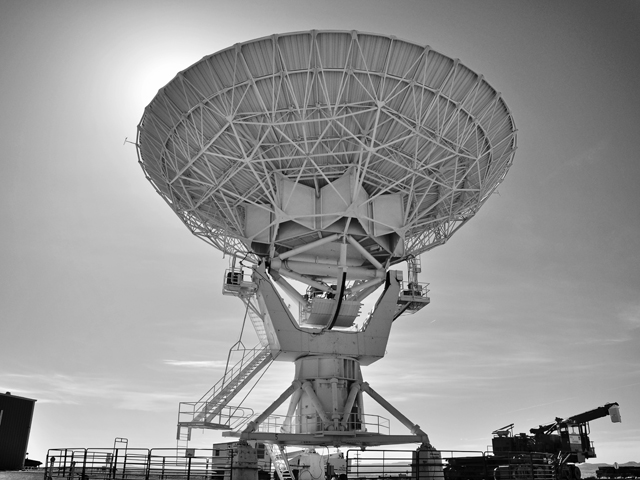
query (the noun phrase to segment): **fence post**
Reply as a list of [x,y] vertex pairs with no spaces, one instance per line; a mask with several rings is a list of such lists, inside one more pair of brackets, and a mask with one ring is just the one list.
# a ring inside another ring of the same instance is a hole
[[45,464],[44,476],[45,480],[47,480],[50,478],[49,466],[50,450],[48,450],[47,453]]
[[86,476],[86,472],[87,454],[87,449],[84,449],[83,461],[81,477],[81,480],[84,480]]
[[187,468],[187,480],[190,480],[190,474],[192,458],[191,456],[188,457]]
[[148,452],[147,459],[147,464],[146,469],[145,480],[149,480],[151,467],[152,451],[153,450],[149,450]]
[[65,449],[64,454],[64,459],[62,472],[62,476],[66,476],[66,471],[67,453],[67,449]]
[[73,479],[75,472],[76,461],[75,460],[75,451],[72,451],[71,456],[70,466],[69,479],[72,480],[74,480]]
[[118,453],[119,449],[115,449],[113,462],[110,474],[110,478],[113,479],[115,479],[117,468],[118,457]]
[[484,474],[484,478],[488,478],[488,472],[487,461],[486,452],[482,452],[482,460]]

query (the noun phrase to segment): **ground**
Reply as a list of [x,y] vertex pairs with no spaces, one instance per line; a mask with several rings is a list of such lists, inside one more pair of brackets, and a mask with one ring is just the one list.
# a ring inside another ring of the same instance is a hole
[[44,469],[40,469],[17,471],[0,471],[0,480],[42,480],[44,476]]

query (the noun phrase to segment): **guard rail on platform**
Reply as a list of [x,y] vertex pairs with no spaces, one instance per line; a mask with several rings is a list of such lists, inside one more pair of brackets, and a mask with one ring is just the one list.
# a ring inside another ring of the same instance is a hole
[[45,480],[65,479],[70,480],[179,480],[228,480],[232,472],[233,454],[216,457],[214,449],[156,449],[67,448],[63,449],[49,449],[44,475]]
[[[86,448],[49,449],[44,471],[44,480],[233,480],[233,448],[207,449],[186,448],[182,449]],[[499,457],[479,451],[430,450],[426,449],[386,450],[370,449],[364,450],[358,449],[347,449],[345,456],[347,462],[346,479],[341,476],[341,480],[380,480],[384,479],[431,480],[499,480],[503,479],[532,480],[556,480],[557,476],[554,465],[534,454],[513,453],[505,456],[501,453]],[[277,479],[272,462],[258,461],[258,476],[259,480]],[[262,445],[262,457],[268,458]]]
[[[322,419],[318,414],[313,415],[306,415],[301,418],[294,416],[287,421],[287,415],[271,415],[259,425],[258,432],[277,433],[303,433],[322,432]],[[389,419],[381,416],[364,414],[362,421],[354,420],[347,421],[347,430],[365,432],[386,435],[390,434],[390,424]]]

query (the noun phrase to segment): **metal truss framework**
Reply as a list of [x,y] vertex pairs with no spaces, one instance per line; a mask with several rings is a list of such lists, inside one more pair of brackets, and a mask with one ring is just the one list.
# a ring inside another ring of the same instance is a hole
[[[425,47],[387,36],[353,32],[313,31],[272,36],[239,44],[205,58],[180,73],[160,91],[146,110],[138,128],[137,146],[140,163],[148,179],[191,231],[218,249],[228,254],[250,254],[257,234],[246,234],[246,210],[251,204],[269,213],[270,252],[284,252],[323,237],[335,214],[321,211],[291,213],[294,196],[286,196],[278,187],[281,177],[318,191],[352,171],[352,199],[362,190],[367,194],[357,210],[346,208],[344,234],[355,217],[365,232],[358,239],[366,247],[374,241],[372,205],[381,196],[393,194],[402,198],[402,222],[380,226],[398,234],[404,240],[404,253],[394,263],[443,243],[474,214],[502,181],[513,160],[516,144],[515,122],[502,98],[483,78],[459,62]],[[275,233],[285,221],[297,224],[296,233],[281,238]],[[334,187],[334,196],[345,195]]]
[[[417,442],[429,447],[428,436],[364,382],[359,368],[383,358],[392,322],[405,311],[416,311],[429,303],[427,286],[419,283],[419,254],[443,243],[476,213],[504,178],[514,158],[516,143],[515,121],[500,95],[480,76],[457,61],[425,47],[392,37],[352,31],[310,31],[271,36],[239,44],[206,57],[183,71],[159,91],[146,110],[138,127],[138,158],[147,179],[193,233],[233,258],[225,276],[224,293],[241,297],[263,347],[220,382],[198,402],[182,403],[179,418],[178,440],[182,429],[207,428],[229,428],[237,414],[224,411],[232,397],[271,360],[296,362],[293,385],[243,429],[227,433],[231,436],[280,444],[364,445]],[[361,393],[365,392],[410,430],[411,435],[389,435],[382,422],[368,422]],[[382,292],[371,313],[360,325],[356,323],[364,298],[381,288]],[[299,305],[297,320],[277,289],[275,284]],[[402,273],[389,266],[407,260],[410,280],[403,284]],[[280,425],[274,411],[288,399],[289,407]],[[254,262],[250,279],[245,277],[243,260]],[[303,295],[284,276],[307,289]]]

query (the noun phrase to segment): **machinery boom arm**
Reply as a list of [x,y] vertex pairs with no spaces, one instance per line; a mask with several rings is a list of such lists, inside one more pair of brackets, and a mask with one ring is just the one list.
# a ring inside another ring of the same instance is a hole
[[[531,428],[530,432],[534,434],[549,434],[557,430],[563,425],[568,425],[583,424],[593,420],[601,418],[611,414],[611,408],[620,406],[616,401],[579,414],[564,418],[557,417],[553,423],[542,425],[537,428]],[[612,415],[612,422],[620,422],[619,413],[616,412],[615,417]]]
[[613,406],[618,406],[617,402],[609,403],[589,411],[579,414],[570,417],[565,419],[562,419],[561,423],[572,423],[572,424],[589,422],[589,421],[604,417],[610,414],[609,409]]

